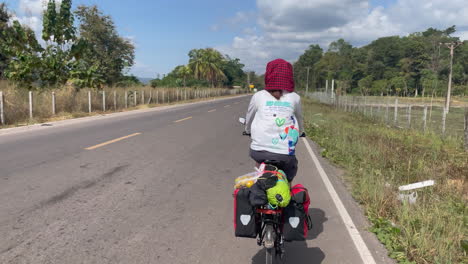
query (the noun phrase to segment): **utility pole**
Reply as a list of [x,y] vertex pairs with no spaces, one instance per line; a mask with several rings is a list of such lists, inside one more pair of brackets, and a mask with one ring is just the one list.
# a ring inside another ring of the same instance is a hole
[[311,67],[306,67],[307,71],[307,77],[306,92],[306,96],[308,94],[309,86],[309,71]]
[[449,112],[451,96],[452,77],[453,59],[454,53],[454,49],[463,44],[462,42],[452,42],[448,43],[440,43],[440,45],[444,44],[445,45],[450,49],[450,54],[451,58],[450,59],[450,70],[448,86],[446,99],[445,110],[447,113]]

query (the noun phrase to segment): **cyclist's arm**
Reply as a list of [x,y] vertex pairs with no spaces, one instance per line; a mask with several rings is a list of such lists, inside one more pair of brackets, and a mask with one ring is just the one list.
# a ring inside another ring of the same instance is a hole
[[302,135],[305,131],[304,125],[302,112],[302,108],[300,98],[299,99],[295,107],[295,115],[297,119],[299,128],[299,134]]
[[251,133],[251,126],[257,110],[256,102],[256,98],[255,93],[252,97],[248,107],[248,110],[246,116],[246,121],[245,132],[249,134]]

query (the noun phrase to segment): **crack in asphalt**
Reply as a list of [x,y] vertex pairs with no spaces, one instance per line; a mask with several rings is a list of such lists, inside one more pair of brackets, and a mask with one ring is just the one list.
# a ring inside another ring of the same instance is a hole
[[37,209],[56,204],[74,195],[77,191],[86,189],[90,188],[94,186],[98,183],[108,178],[111,178],[124,169],[130,165],[125,163],[125,165],[121,165],[113,168],[109,171],[105,173],[98,178],[94,180],[88,180],[67,189],[61,193],[52,197],[47,200],[40,203]]

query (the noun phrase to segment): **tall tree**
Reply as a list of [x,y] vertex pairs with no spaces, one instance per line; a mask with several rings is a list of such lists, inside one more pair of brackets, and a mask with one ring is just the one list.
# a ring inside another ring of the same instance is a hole
[[293,64],[295,80],[297,87],[305,88],[307,84],[307,69],[309,66],[309,87],[316,87],[317,83],[317,71],[316,64],[322,57],[323,52],[322,48],[318,45],[310,45],[308,49],[301,55],[297,61]]
[[34,33],[30,28],[22,26],[17,20],[10,22],[11,16],[5,4],[1,2],[0,7],[0,79],[5,77],[27,88],[31,88],[33,83],[37,82],[39,79],[39,69],[40,63],[38,53],[42,51],[42,47],[38,43]]
[[75,29],[73,24],[74,20],[71,10],[72,5],[71,0],[62,0],[59,13],[56,12],[57,8],[55,0],[49,1],[46,9],[43,14],[43,27],[42,36],[47,45],[41,57],[41,66],[40,77],[42,86],[55,86],[63,84],[68,80],[70,76],[69,74],[72,66],[76,61],[74,50],[76,50],[75,35]]
[[193,72],[195,77],[199,79],[204,79],[209,81],[213,87],[221,80],[225,78],[225,74],[223,72],[221,68],[224,61],[222,54],[218,51],[212,48],[207,48],[205,49],[194,49],[189,52],[189,65]]
[[186,82],[187,78],[189,78],[192,74],[192,70],[187,66],[183,66],[178,69],[178,75],[182,77],[183,79],[183,86],[186,87]]
[[122,78],[124,69],[130,67],[134,64],[134,52],[135,48],[131,41],[120,36],[117,31],[114,23],[111,17],[103,14],[96,6],[87,6],[81,5],[75,13],[80,23],[79,30],[80,40],[86,44],[86,48],[81,54],[81,58],[87,67],[96,66],[108,85],[112,85],[116,83]]
[[225,59],[223,64],[222,64],[221,68],[223,72],[226,77],[224,80],[224,85],[229,86],[241,86],[245,84],[246,82],[246,75],[243,69],[245,65],[241,63],[240,64],[240,59],[237,58],[233,59],[231,58],[227,55],[225,55]]
[[8,64],[9,58],[9,57],[6,51],[6,41],[5,41],[7,37],[6,33],[9,26],[8,23],[11,17],[10,13],[9,13],[5,3],[0,3],[0,78],[1,80],[4,76],[4,72]]

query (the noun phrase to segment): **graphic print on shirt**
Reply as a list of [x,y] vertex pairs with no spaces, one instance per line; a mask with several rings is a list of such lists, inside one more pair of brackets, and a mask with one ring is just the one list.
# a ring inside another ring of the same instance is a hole
[[299,131],[295,126],[295,120],[293,116],[290,116],[291,120],[293,121],[293,125],[289,126],[286,127],[284,131],[280,133],[280,137],[283,141],[288,138],[288,147],[289,155],[294,155],[295,153],[295,147],[298,141],[299,137]]

